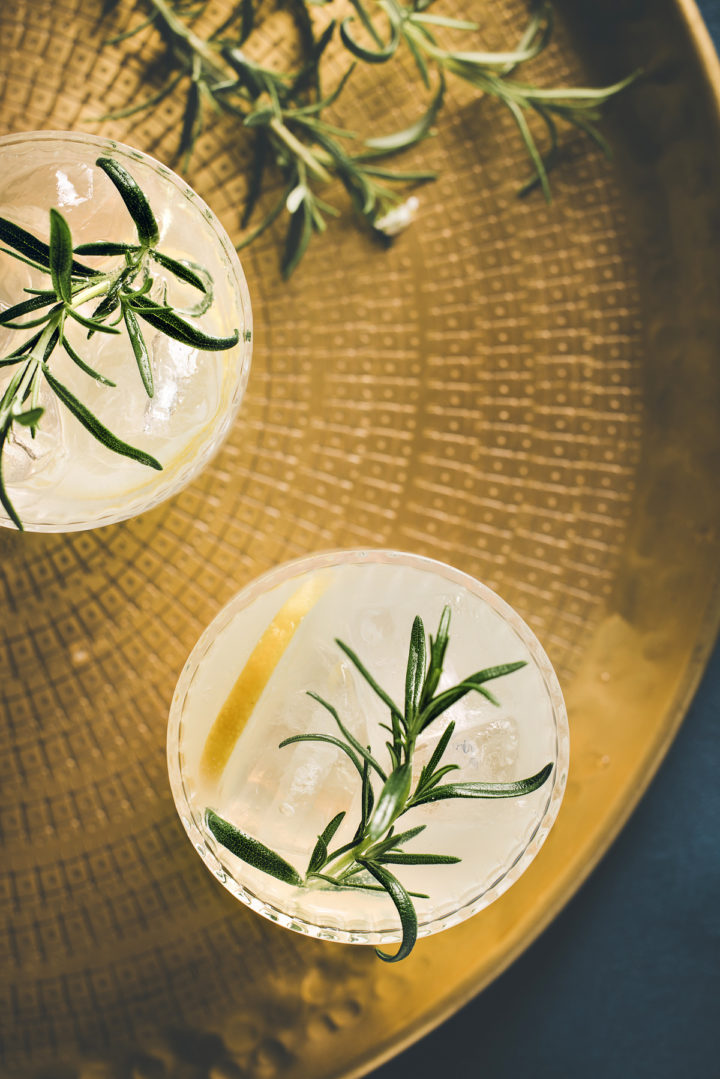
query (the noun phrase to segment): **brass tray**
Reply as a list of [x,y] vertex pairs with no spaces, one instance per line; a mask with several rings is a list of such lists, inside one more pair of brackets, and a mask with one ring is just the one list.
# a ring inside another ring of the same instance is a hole
[[[718,617],[720,246],[718,65],[692,0],[561,2],[555,43],[534,67],[538,81],[608,82],[641,65],[648,75],[613,111],[608,130],[617,156],[612,165],[569,135],[551,204],[514,197],[526,164],[510,119],[489,102],[472,107],[458,94],[437,137],[418,148],[412,163],[439,166],[441,179],[422,193],[419,220],[388,252],[341,223],[315,244],[289,285],[278,278],[278,236],[266,236],[244,259],[254,304],[256,342],[248,395],[228,443],[203,476],[177,498],[135,521],[70,536],[0,534],[1,609],[0,830],[0,1070],[11,1079],[149,1079],[168,1077],[327,1079],[361,1075],[451,1013],[517,956],[575,891],[626,820],[675,734],[711,646]],[[369,950],[312,941],[277,928],[236,904],[209,875],[181,832],[166,780],[164,741],[169,701],[182,664],[203,626],[248,579],[280,561],[318,548],[391,545],[444,559],[485,580],[519,610],[543,640],[565,686],[571,719],[572,769],[565,804],[549,842],[519,884],[481,916],[420,946],[408,962],[387,968]],[[137,99],[146,68],[137,39],[100,51],[99,5],[85,0],[5,0],[0,9],[2,132],[41,128],[102,130],[169,160],[180,106],[99,128],[86,117]],[[190,180],[237,236],[243,161],[222,125],[204,135]],[[414,113],[399,84],[376,89],[362,75],[348,93],[347,116],[394,130]],[[521,0],[480,6],[490,46],[506,42],[526,16]],[[140,17],[129,4],[119,7],[114,30]],[[268,53],[284,44],[268,30]]]

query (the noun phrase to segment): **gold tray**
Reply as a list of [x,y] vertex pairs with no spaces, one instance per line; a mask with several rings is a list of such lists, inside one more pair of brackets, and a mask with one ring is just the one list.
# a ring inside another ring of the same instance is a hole
[[[267,236],[244,256],[257,324],[254,363],[245,405],[223,451],[187,491],[139,520],[66,536],[1,534],[0,869],[0,1066],[5,1076],[98,1079],[173,1077],[328,1079],[362,1074],[450,1014],[517,957],[575,891],[625,822],[674,736],[711,646],[718,617],[718,429],[720,244],[718,64],[692,0],[560,3],[557,38],[532,72],[541,81],[609,82],[641,65],[649,74],[613,109],[608,131],[617,153],[612,165],[569,135],[551,206],[514,195],[526,165],[511,120],[489,101],[474,107],[456,96],[438,136],[415,151],[412,162],[441,168],[441,180],[422,192],[419,219],[387,252],[341,222],[312,248],[290,284],[279,281],[277,236]],[[235,903],[207,872],[182,833],[168,789],[164,750],[166,719],[176,677],[199,632],[236,590],[272,564],[319,548],[390,545],[441,558],[485,580],[521,612],[542,639],[565,686],[571,720],[572,768],[565,803],[551,838],[519,884],[481,916],[419,946],[408,962],[387,968],[367,949],[321,943],[278,929]],[[101,52],[96,4],[85,0],[5,0],[0,10],[2,131],[56,128],[103,130],[167,160],[171,156],[180,105],[97,129],[86,117],[137,99],[146,67],[138,38]],[[190,180],[237,236],[243,160],[220,127],[204,135]],[[360,75],[345,107],[347,121],[394,130],[414,114],[399,85],[378,91]],[[490,45],[511,41],[527,10],[520,0],[481,6]],[[128,3],[118,9],[115,30],[140,17]]]

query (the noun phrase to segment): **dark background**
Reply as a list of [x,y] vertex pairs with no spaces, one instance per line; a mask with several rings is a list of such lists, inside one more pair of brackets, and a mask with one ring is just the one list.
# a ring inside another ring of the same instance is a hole
[[[720,649],[718,645],[681,731],[642,803],[602,863],[553,924],[509,970],[451,1020],[373,1074],[373,1079],[407,1079],[435,1074],[444,1079],[465,1075],[510,1079],[526,1074],[533,1079],[603,1079],[617,1076],[621,1079],[719,1079],[720,1067]],[[716,47],[720,47],[720,0],[698,0]]]

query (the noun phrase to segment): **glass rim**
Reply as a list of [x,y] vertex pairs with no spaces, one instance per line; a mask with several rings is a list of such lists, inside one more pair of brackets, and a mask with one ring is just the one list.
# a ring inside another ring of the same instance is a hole
[[488,906],[516,881],[535,858],[550,831],[559,811],[566,785],[569,761],[569,731],[566,707],[557,676],[539,640],[517,611],[485,584],[468,574],[434,558],[389,548],[363,547],[322,551],[298,557],[273,567],[251,580],[223,606],[201,634],[185,662],[173,695],[168,720],[167,757],[170,786],[177,811],[188,837],[209,870],[234,897],[269,920],[307,936],[344,943],[383,945],[400,942],[402,930],[345,930],[334,925],[322,925],[284,910],[280,904],[263,898],[246,885],[238,882],[221,848],[209,839],[206,828],[199,827],[185,789],[183,771],[180,764],[181,732],[184,705],[194,677],[206,653],[234,616],[261,594],[309,571],[342,565],[392,563],[410,566],[440,576],[465,588],[490,606],[523,641],[542,679],[550,702],[555,728],[555,757],[550,787],[537,823],[518,856],[481,893],[448,914],[418,921],[418,938],[425,937],[459,924]]
[[[148,484],[132,497],[124,500],[119,495],[110,507],[91,516],[78,514],[77,518],[61,522],[23,522],[25,532],[35,533],[66,533],[90,530],[127,520],[154,509],[183,490],[210,462],[219,449],[236,417],[245,394],[250,371],[253,347],[253,321],[251,300],[244,268],[229,234],[211,207],[178,173],[153,155],[114,138],[85,132],[50,129],[40,129],[0,135],[0,153],[13,146],[36,143],[71,143],[94,146],[109,153],[117,152],[143,164],[175,187],[178,193],[195,207],[207,226],[211,228],[226,259],[237,291],[242,319],[242,333],[237,345],[236,380],[228,406],[224,411],[219,426],[220,434],[210,438],[188,467],[182,469],[162,492],[158,493],[159,481],[148,476]],[[0,514],[0,527],[14,529],[11,520]]]

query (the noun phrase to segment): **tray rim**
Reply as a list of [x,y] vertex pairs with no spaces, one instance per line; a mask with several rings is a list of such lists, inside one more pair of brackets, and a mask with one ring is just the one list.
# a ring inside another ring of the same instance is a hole
[[[574,877],[539,913],[529,930],[488,969],[468,976],[449,992],[431,1015],[422,1015],[409,1024],[405,1031],[370,1049],[367,1058],[333,1072],[334,1079],[360,1079],[394,1058],[444,1023],[488,986],[518,958],[552,922],[582,886],[615,841],[654,779],[686,716],[714,648],[720,624],[720,575],[709,591],[703,616],[698,620],[697,636],[674,693],[670,695],[665,713],[665,721],[648,756],[648,763],[641,782],[631,788],[620,810],[605,819],[602,836],[585,854]],[[717,131],[720,127],[720,60],[696,0],[672,0],[668,8],[682,23],[687,42],[688,56],[705,89],[704,104],[713,115]]]

